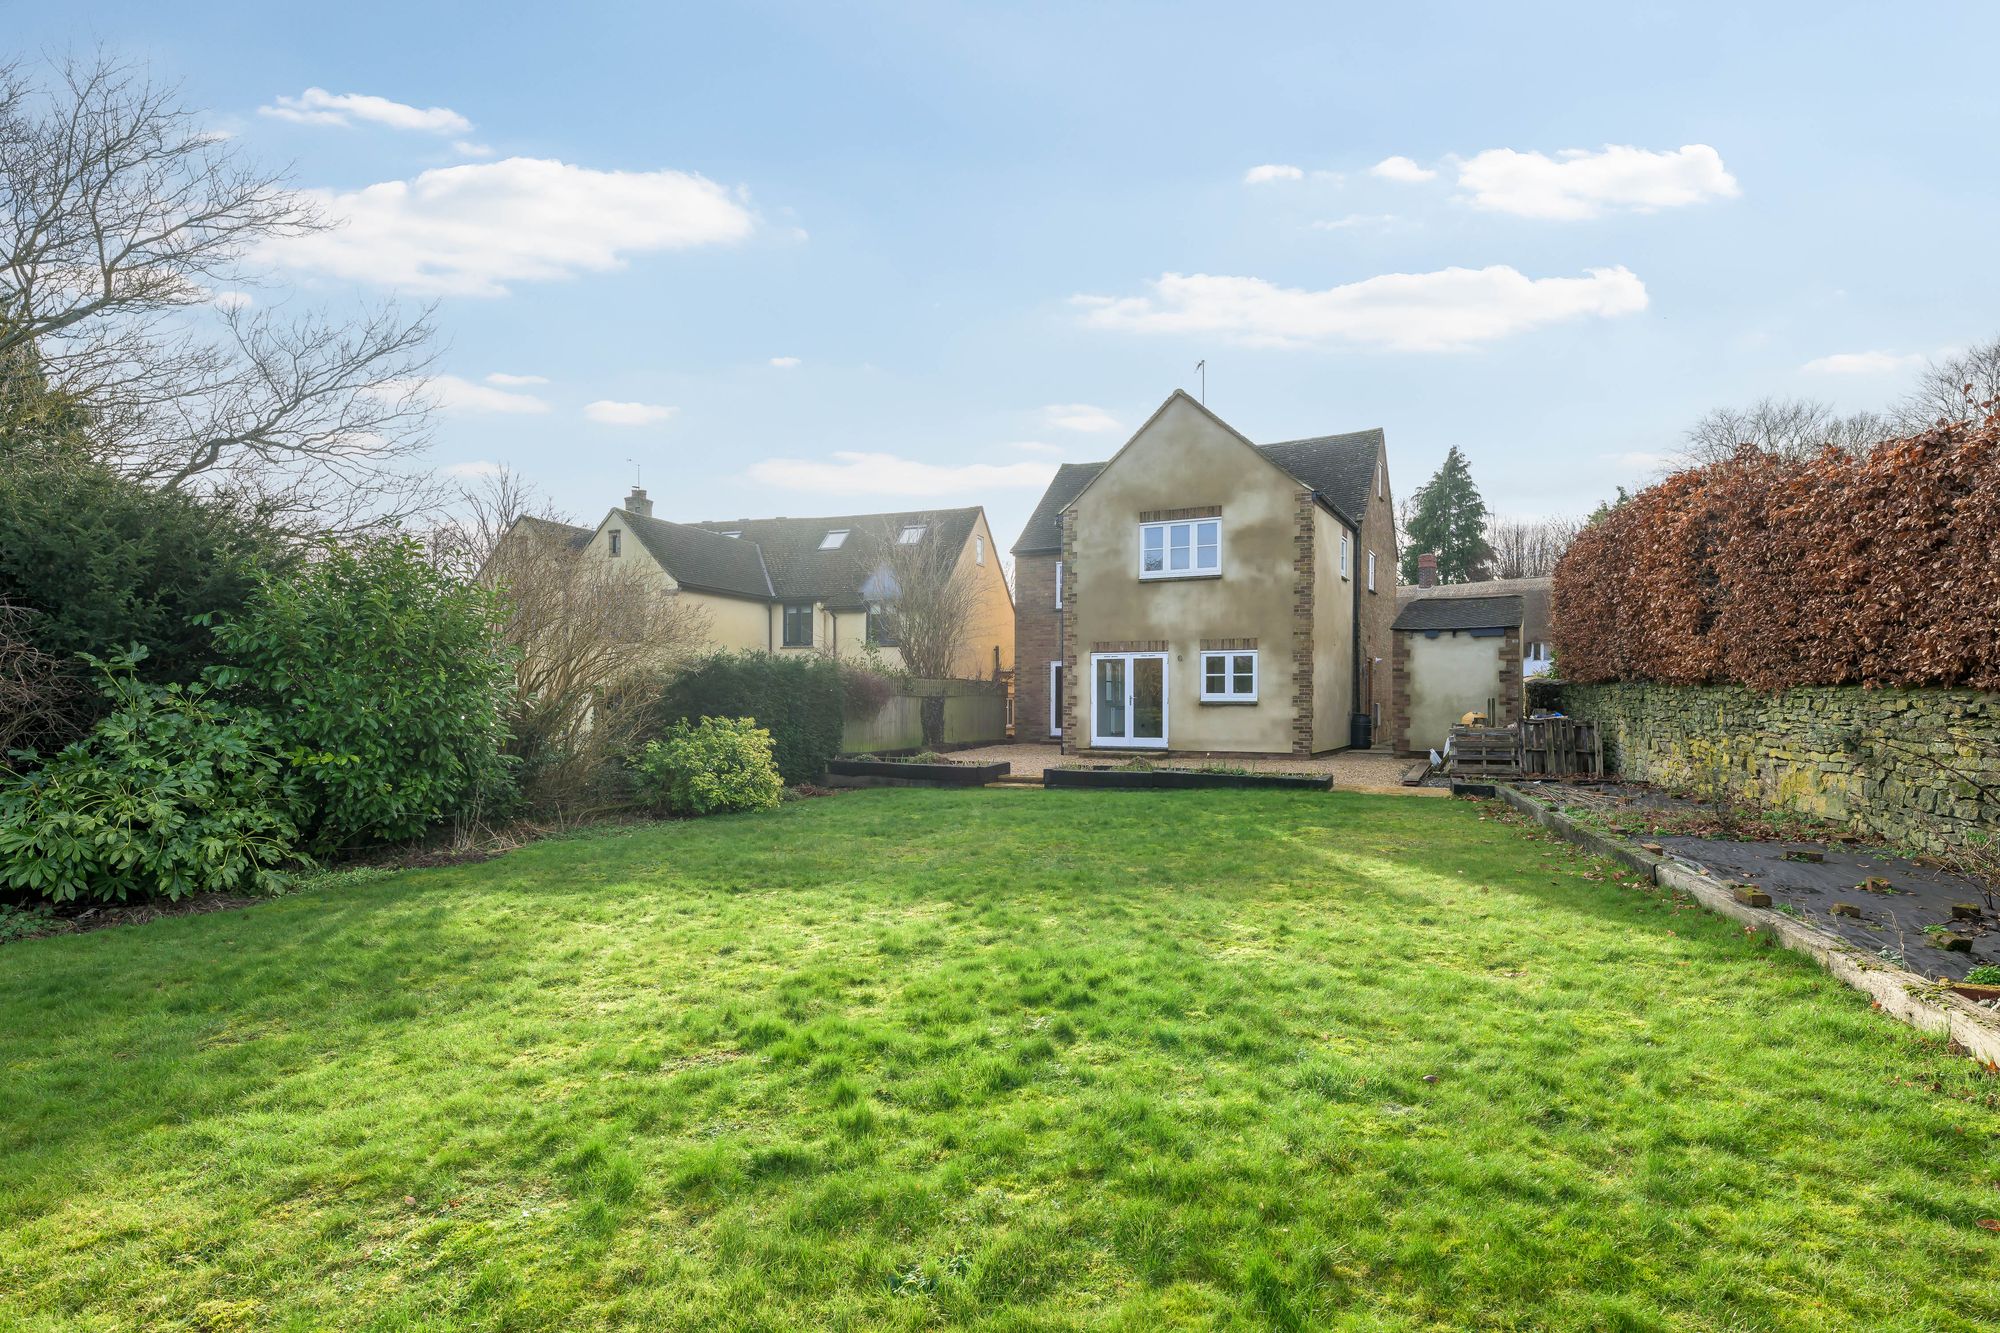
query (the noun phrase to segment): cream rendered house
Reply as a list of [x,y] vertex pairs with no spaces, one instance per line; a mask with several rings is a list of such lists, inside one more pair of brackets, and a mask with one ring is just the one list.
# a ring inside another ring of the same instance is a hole
[[962,679],[995,679],[1013,668],[1014,604],[981,507],[813,518],[765,518],[689,524],[655,518],[646,491],[637,488],[593,529],[524,518],[502,540],[560,540],[582,559],[638,569],[661,580],[705,616],[712,648],[793,653],[821,652],[849,659],[875,658],[893,669],[902,665],[893,630],[893,606],[884,601],[881,542],[936,542],[957,553],[957,564],[977,589],[978,609],[954,675]]
[[1160,750],[1220,754],[1314,754],[1365,742],[1390,699],[1385,659],[1395,610],[1395,535],[1384,439],[1379,429],[1257,446],[1185,393],[1176,392],[1110,461],[1062,468],[1017,545],[1018,737],[1060,739],[1065,750]]

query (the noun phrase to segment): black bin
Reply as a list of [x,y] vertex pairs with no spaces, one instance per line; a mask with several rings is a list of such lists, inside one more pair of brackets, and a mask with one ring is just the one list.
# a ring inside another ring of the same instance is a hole
[[1357,749],[1369,749],[1372,745],[1372,714],[1363,712],[1353,714],[1351,718],[1350,741],[1351,747]]

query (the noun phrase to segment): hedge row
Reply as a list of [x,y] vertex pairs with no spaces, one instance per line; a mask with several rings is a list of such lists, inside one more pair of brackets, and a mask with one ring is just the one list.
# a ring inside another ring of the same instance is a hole
[[1637,495],[1578,536],[1554,571],[1554,636],[1562,676],[1576,682],[1738,683],[1760,689],[1847,684],[2000,688],[2000,411],[1980,421],[1943,426],[1856,456],[1830,450],[1810,459],[1785,459],[1747,449],[1731,459],[1678,473]]

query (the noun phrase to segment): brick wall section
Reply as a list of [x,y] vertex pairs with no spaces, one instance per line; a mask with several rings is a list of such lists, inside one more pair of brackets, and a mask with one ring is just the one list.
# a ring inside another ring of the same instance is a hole
[[1291,731],[1291,753],[1296,756],[1309,756],[1313,749],[1314,698],[1313,613],[1315,586],[1315,502],[1311,490],[1300,491],[1295,509],[1295,534],[1293,602],[1292,659],[1294,678]]
[[[1393,704],[1393,622],[1395,618],[1399,560],[1394,521],[1394,497],[1386,459],[1379,459],[1382,482],[1380,497],[1371,485],[1359,540],[1355,576],[1361,589],[1357,621],[1363,659],[1363,687],[1372,692],[1363,696],[1362,707],[1374,712],[1386,727]],[[1366,591],[1366,554],[1372,550],[1377,556],[1376,593]],[[1371,660],[1376,657],[1383,659],[1380,667],[1372,667]]]
[[1077,576],[1075,518],[1073,513],[1064,513],[1062,520],[1062,547],[1065,570],[1064,590],[1065,612],[1061,619],[1061,659],[1071,667],[1063,673],[1064,682],[1063,697],[1060,704],[1063,721],[1063,749],[1066,754],[1087,745],[1089,737],[1079,729],[1079,675],[1076,636],[1076,609],[1079,604],[1081,581]]
[[1060,614],[1054,604],[1057,555],[1021,555],[1016,558],[1015,664],[1015,739],[1040,742],[1049,739],[1050,702],[1049,662],[1062,659],[1059,624]]
[[1411,704],[1410,681],[1410,641],[1414,636],[1411,632],[1393,633],[1389,636],[1393,640],[1390,656],[1390,705],[1386,716],[1389,745],[1398,753],[1410,753],[1413,749],[1409,738]]
[[1523,717],[1523,645],[1520,627],[1511,627],[1506,630],[1505,645],[1500,666],[1498,692],[1500,716],[1496,721],[1500,726],[1511,726]]
[[1560,686],[1561,710],[1598,723],[1609,763],[1624,777],[1716,796],[1724,794],[1753,805],[1794,810],[1921,852],[1948,852],[2000,834],[2000,694],[1962,690],[1804,686],[1767,695],[1737,686],[1676,686],[1634,683]]

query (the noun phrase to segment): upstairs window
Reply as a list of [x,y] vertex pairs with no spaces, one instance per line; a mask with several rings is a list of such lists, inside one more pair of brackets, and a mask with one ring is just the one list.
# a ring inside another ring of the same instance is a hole
[[835,550],[842,547],[850,531],[845,529],[836,529],[827,531],[817,549],[823,551]]
[[985,554],[985,542],[983,536],[975,536],[975,563],[983,567]]
[[783,613],[783,647],[811,647],[813,643],[813,630],[814,610],[812,604],[786,604]]
[[1351,538],[1349,533],[1343,531],[1340,538],[1338,571],[1341,578],[1347,580],[1350,576],[1350,548]]
[[1140,577],[1144,579],[1213,576],[1220,573],[1220,519],[1209,518],[1146,523],[1140,525]]
[[615,558],[621,556],[622,546],[622,534],[620,530],[613,529],[608,531],[607,535],[608,541],[608,556]]
[[1375,552],[1371,551],[1367,555],[1367,587],[1370,592],[1376,592],[1376,570],[1377,560]]
[[865,625],[866,643],[878,647],[900,647],[900,640],[893,612],[872,609],[867,612]]
[[1255,702],[1257,698],[1257,676],[1258,656],[1255,650],[1201,653],[1200,699],[1205,702]]
[[899,544],[916,544],[922,540],[927,530],[926,524],[910,524],[902,527],[899,531],[897,540]]
[[1063,606],[1064,582],[1064,562],[1059,560],[1055,564],[1054,595],[1054,607],[1061,610]]

